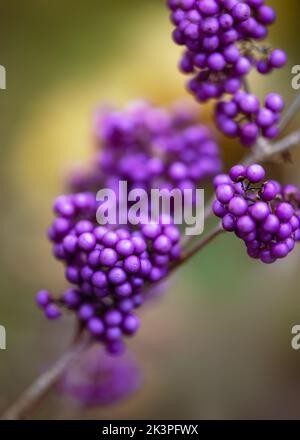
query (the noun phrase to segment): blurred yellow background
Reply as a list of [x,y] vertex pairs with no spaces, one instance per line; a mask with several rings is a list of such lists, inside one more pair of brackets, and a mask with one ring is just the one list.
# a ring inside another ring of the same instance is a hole
[[[181,50],[172,43],[170,36],[172,30],[164,0],[76,0],[28,0],[2,4],[0,10],[0,63],[7,69],[7,90],[0,91],[1,195],[1,265],[0,323],[7,328],[7,351],[0,351],[0,409],[5,408],[34,377],[62,353],[69,342],[73,323],[68,317],[55,324],[47,322],[35,307],[34,296],[38,289],[46,287],[58,293],[65,287],[61,265],[52,259],[50,246],[45,238],[45,232],[52,218],[51,207],[53,198],[63,190],[63,178],[68,169],[91,154],[93,148],[92,121],[94,109],[103,102],[113,102],[121,106],[131,99],[146,97],[159,104],[168,104],[174,100],[187,97],[184,87],[185,78],[176,68]],[[294,352],[290,346],[292,325],[300,323],[299,265],[300,249],[288,259],[269,268],[247,258],[242,244],[229,234],[215,242],[178,274],[178,281],[160,301],[142,311],[142,329],[129,345],[136,353],[144,372],[145,386],[133,397],[119,405],[82,412],[68,399],[52,394],[34,416],[38,418],[153,418],[187,419],[216,418],[300,418],[300,352]],[[289,63],[286,69],[264,78],[253,77],[252,87],[259,95],[276,89],[290,100],[294,93],[291,88],[291,65],[300,64],[298,25],[300,14],[300,2],[295,0],[268,0],[268,4],[277,8],[278,20],[271,32],[271,43],[288,51]],[[293,153],[294,164],[270,165],[270,174],[300,185],[300,148]],[[239,159],[244,151],[235,143],[220,139],[227,165]],[[210,118],[210,109],[202,109],[205,118]],[[289,128],[295,128],[300,121],[299,116]]]

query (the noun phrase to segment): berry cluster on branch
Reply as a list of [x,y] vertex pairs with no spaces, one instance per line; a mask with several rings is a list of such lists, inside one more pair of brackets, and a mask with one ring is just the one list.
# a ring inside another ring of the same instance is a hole
[[[168,4],[171,11],[171,19],[175,27],[173,38],[177,45],[185,46],[186,50],[180,63],[180,70],[192,76],[187,85],[188,89],[199,102],[206,102],[211,99],[221,100],[224,94],[234,95],[231,103],[239,105],[237,102],[247,77],[254,67],[260,74],[268,74],[273,70],[284,66],[287,59],[285,52],[280,49],[274,49],[262,42],[268,36],[268,27],[276,21],[276,14],[274,10],[265,4],[264,0],[169,0]],[[252,103],[255,107],[254,112],[246,107],[246,111],[240,108],[235,111],[230,109],[228,116],[222,105],[216,104],[216,117],[219,128],[227,135],[239,136],[244,144],[248,146],[254,144],[260,134],[270,139],[275,137],[277,133],[276,127],[279,121],[280,111],[276,110],[276,115],[270,115],[269,110],[273,111],[266,104],[266,108],[261,108],[255,97],[251,96]],[[243,116],[243,124],[241,128],[238,123],[232,121],[238,114],[241,109]],[[262,127],[264,133],[259,133]],[[266,101],[270,100],[269,96]]]
[[236,165],[232,167],[228,175],[224,174],[215,177],[214,182],[216,193],[216,199],[213,204],[213,211],[216,216],[222,219],[222,225],[225,231],[234,232],[238,238],[244,241],[249,256],[256,259],[260,259],[263,263],[270,264],[285,257],[294,249],[296,242],[300,241],[300,190],[293,185],[281,186],[278,182],[273,180],[265,181],[265,170],[261,165],[253,164],[247,167]]
[[103,109],[97,113],[95,125],[99,148],[87,172],[73,174],[69,180],[71,192],[57,198],[53,207],[56,216],[48,232],[48,236],[53,245],[53,255],[65,265],[65,279],[73,285],[57,299],[44,289],[37,294],[37,302],[49,320],[60,318],[62,307],[76,313],[81,328],[85,329],[111,353],[121,353],[124,347],[124,337],[133,335],[139,328],[139,319],[134,312],[154,290],[162,279],[166,277],[171,267],[181,256],[180,231],[171,217],[162,214],[156,223],[146,222],[140,225],[112,225],[100,226],[95,218],[101,203],[96,201],[96,192],[103,187],[113,189],[118,199],[118,182],[126,180],[129,190],[142,187],[148,194],[153,189],[194,189],[202,182],[220,172],[222,165],[218,144],[209,128],[197,123],[197,115],[191,106],[179,103],[169,110],[155,107],[142,100],[131,104],[122,111]]

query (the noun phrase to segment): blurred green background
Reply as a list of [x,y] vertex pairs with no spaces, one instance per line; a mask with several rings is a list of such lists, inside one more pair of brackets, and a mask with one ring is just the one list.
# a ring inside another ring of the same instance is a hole
[[[146,97],[161,105],[186,96],[183,77],[176,68],[181,50],[171,42],[168,14],[163,0],[60,0],[28,0],[24,2],[2,2],[0,10],[0,63],[7,68],[7,90],[0,92],[0,129],[1,159],[0,163],[1,215],[0,225],[1,253],[0,275],[1,279],[0,322],[7,330],[7,351],[0,351],[0,409],[4,409],[44,368],[64,351],[70,340],[73,320],[67,317],[55,324],[47,322],[35,307],[34,296],[38,289],[46,287],[58,293],[65,287],[61,265],[52,259],[50,246],[45,238],[45,232],[52,218],[51,207],[53,198],[62,191],[64,175],[68,169],[92,153],[92,111],[103,101],[112,101],[120,105],[138,97]],[[134,397],[118,405],[82,412],[70,401],[53,393],[35,414],[36,418],[58,419],[63,418],[171,418],[300,418],[300,352],[293,351],[290,346],[292,326],[300,323],[299,265],[300,251],[296,251],[285,261],[269,268],[249,259],[241,243],[229,234],[214,242],[178,274],[178,281],[161,300],[142,311],[142,329],[130,345],[143,368],[145,385]],[[282,92],[288,101],[293,95],[290,72],[292,64],[300,64],[298,28],[300,13],[300,3],[296,0],[269,0],[268,4],[276,7],[279,19],[271,32],[272,45],[287,49],[290,58],[287,68],[266,78],[253,77],[252,87],[259,95],[274,90]],[[270,175],[299,184],[300,149],[293,152],[293,164],[270,164]],[[220,139],[227,165],[239,159],[243,152],[235,143]],[[210,108],[203,107],[204,116],[210,118]],[[289,128],[298,127],[299,117]]]

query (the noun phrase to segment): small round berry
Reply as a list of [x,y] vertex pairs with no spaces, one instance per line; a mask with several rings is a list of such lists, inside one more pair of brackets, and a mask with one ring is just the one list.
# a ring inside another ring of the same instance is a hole
[[[199,3],[198,8],[199,6],[199,10],[203,15],[210,16],[211,16],[219,12],[219,6],[216,0],[203,0]],[[195,2],[189,2],[193,4]]]
[[104,331],[104,325],[101,319],[97,317],[93,317],[88,320],[88,322],[87,327],[91,334],[95,336],[97,336],[101,335]]
[[78,315],[80,319],[84,321],[88,321],[94,314],[94,309],[92,305],[88,304],[84,304],[79,308],[78,313]]
[[70,197],[63,195],[57,198],[54,203],[54,211],[59,215],[69,218],[74,216],[75,212],[75,208]]
[[[140,264],[141,264],[140,271],[141,276],[148,276],[151,271],[152,267],[152,263],[147,259],[141,259]],[[174,247],[173,248],[174,250]]]
[[134,251],[134,245],[130,240],[126,239],[123,239],[119,241],[116,246],[116,249],[119,254],[120,255],[126,257],[132,255]]
[[122,325],[123,330],[125,334],[130,335],[135,334],[138,329],[140,325],[140,321],[138,317],[137,316],[132,314],[128,314],[124,319]]
[[275,120],[274,113],[270,110],[266,108],[262,108],[258,113],[256,120],[256,123],[262,128],[267,128],[273,125]]
[[300,224],[300,222],[298,218],[294,215],[293,215],[289,222],[292,228],[292,230],[293,232],[297,230],[299,228]]
[[171,241],[167,236],[162,234],[156,238],[153,244],[153,249],[158,252],[164,254],[168,253],[170,250],[172,246],[172,242]]
[[294,214],[294,210],[292,205],[284,202],[279,204],[276,210],[276,214],[281,221],[286,222],[290,221]]
[[217,200],[216,199],[213,203],[213,207],[212,208],[214,213],[217,217],[222,218],[227,214],[227,210],[226,207]]
[[122,336],[122,332],[120,328],[118,327],[110,327],[106,330],[105,335],[105,337],[107,341],[115,341],[119,340]]
[[245,94],[239,102],[239,105],[242,111],[247,114],[257,113],[258,112],[260,107],[260,103],[258,99],[255,95],[249,94]]
[[38,292],[36,296],[36,302],[39,307],[44,308],[49,304],[51,299],[50,294],[47,290],[42,290]]
[[109,231],[106,230],[108,229],[103,226],[99,226],[95,228],[93,232],[96,239],[100,244],[102,241],[103,236]]
[[253,220],[250,216],[246,215],[244,215],[237,220],[237,228],[241,233],[245,234],[245,233],[247,234],[255,230],[256,226],[255,222]]
[[226,214],[223,218],[222,221],[222,225],[224,230],[228,232],[232,232],[235,230],[236,224],[235,218],[230,214]]
[[[127,277],[126,274],[122,268],[116,267],[109,271],[108,278],[110,282],[114,285],[118,285],[122,284],[126,281]],[[127,258],[131,258],[133,257],[129,257]]]
[[89,253],[88,258],[87,260],[89,265],[94,268],[97,268],[99,266],[99,262],[101,251],[100,249],[96,249]]
[[83,267],[80,271],[80,275],[84,282],[85,281],[90,281],[94,273],[93,269],[89,266],[83,266]]
[[277,232],[277,236],[280,241],[284,240],[288,238],[292,235],[293,230],[291,224],[289,223],[282,223],[280,226],[278,231]]
[[90,232],[92,232],[94,228],[93,223],[87,220],[81,220],[76,224],[75,229],[76,233],[79,235]]
[[275,68],[279,68],[283,67],[286,63],[287,61],[287,57],[284,51],[283,51],[279,49],[275,49],[272,53],[269,60],[271,66]]
[[246,75],[251,71],[252,66],[250,61],[245,57],[240,57],[234,67],[236,74],[241,76]]
[[261,193],[261,198],[266,202],[274,200],[278,192],[278,190],[275,184],[271,182],[268,182],[264,184],[263,189]]
[[94,273],[91,279],[93,285],[98,288],[102,288],[106,287],[108,283],[106,273],[102,271],[99,271]]
[[141,267],[140,259],[137,256],[133,255],[128,257],[124,260],[124,269],[127,273],[131,274],[135,274],[139,272]]
[[80,283],[80,276],[79,271],[77,268],[77,267],[72,266],[68,266],[66,269],[65,274],[67,279],[70,283],[77,284],[79,281]]
[[108,267],[113,267],[116,263],[118,260],[118,256],[115,250],[110,248],[106,248],[102,250],[99,257],[99,261],[101,265]]
[[131,295],[133,290],[132,289],[132,285],[128,282],[126,282],[122,284],[115,287],[115,292],[117,296],[122,297],[127,297]]
[[267,203],[263,202],[256,202],[255,204],[250,207],[249,211],[253,219],[259,222],[263,221],[267,218],[270,213],[270,209]]
[[80,295],[78,291],[74,289],[71,288],[71,289],[66,290],[63,296],[63,299],[65,303],[68,307],[73,308],[77,307],[80,303]]
[[213,180],[213,184],[215,189],[217,189],[218,186],[225,184],[231,184],[231,180],[229,175],[225,174],[218,174]]
[[123,299],[118,303],[118,307],[121,312],[123,313],[127,313],[133,310],[134,308],[134,304],[132,300],[133,299]]
[[272,234],[277,232],[280,226],[280,222],[277,216],[273,214],[270,214],[263,223],[262,226],[263,230],[267,232]]
[[229,173],[230,177],[234,182],[238,182],[238,181],[246,176],[246,168],[242,165],[234,165],[236,166],[232,167]]
[[107,325],[111,327],[119,326],[121,324],[122,320],[122,314],[117,310],[112,310],[114,309],[107,311],[104,317],[104,320]]
[[161,232],[161,226],[157,223],[148,223],[142,227],[142,233],[145,237],[146,238],[151,240],[157,238],[158,236]]
[[259,256],[262,262],[266,264],[271,264],[275,262],[276,260],[276,258],[269,249],[264,249],[259,252]]
[[265,172],[264,168],[260,165],[256,164],[253,164],[248,167],[246,171],[246,175],[248,179],[251,183],[257,183],[261,181],[265,178]]
[[60,217],[55,219],[52,225],[53,229],[58,235],[63,236],[67,234],[69,232],[70,228],[70,222],[69,220],[65,218]]
[[188,169],[186,165],[182,162],[176,162],[172,164],[169,170],[170,177],[176,181],[178,181],[182,180],[186,178],[188,174]]
[[207,62],[208,68],[212,70],[213,71],[222,71],[224,68],[226,64],[226,62],[224,56],[220,53],[215,52],[208,57]]
[[119,239],[117,234],[113,231],[108,231],[102,238],[102,242],[104,245],[105,246],[110,247],[114,247],[118,241]]
[[288,255],[290,251],[289,248],[286,243],[282,242],[281,243],[277,243],[272,246],[272,252],[275,258],[284,258]]
[[295,244],[296,244],[294,239],[290,237],[285,240],[285,244],[286,244],[290,252],[295,248]]
[[257,12],[257,17],[260,22],[266,25],[269,25],[273,23],[276,19],[276,13],[273,8],[270,7],[262,4],[258,9]]
[[73,254],[77,249],[78,244],[78,240],[76,236],[71,234],[66,236],[65,236],[63,240],[63,246],[66,251],[67,252]]
[[245,3],[238,2],[233,8],[232,7],[231,13],[234,19],[240,22],[248,20],[251,14],[251,10],[249,6]]
[[91,233],[90,232],[86,232],[82,234],[81,234],[78,239],[78,244],[81,249],[85,251],[90,251],[94,249],[96,245],[96,240],[95,236]]
[[234,194],[233,188],[230,185],[224,184],[220,185],[219,185],[216,190],[216,194],[217,198],[221,203],[226,204],[233,198]]
[[270,93],[266,98],[266,107],[270,110],[274,112],[280,112],[283,110],[284,106],[284,101],[282,97],[279,94],[275,93]]
[[147,247],[145,240],[141,237],[137,236],[133,236],[131,240],[134,246],[134,250],[137,254],[141,254],[146,251]]
[[248,204],[244,198],[236,196],[231,199],[228,206],[228,209],[230,213],[236,216],[242,216],[247,212],[248,208]]
[[59,309],[55,304],[51,303],[47,305],[45,309],[45,316],[50,320],[54,320],[58,319],[61,315],[61,311]]
[[164,228],[164,235],[168,237],[172,242],[173,243],[177,243],[180,239],[180,232],[178,228],[174,226],[170,225]]

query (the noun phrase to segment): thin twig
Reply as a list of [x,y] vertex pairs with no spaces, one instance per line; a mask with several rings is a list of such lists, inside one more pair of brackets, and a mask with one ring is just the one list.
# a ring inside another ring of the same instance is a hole
[[4,412],[1,418],[3,420],[17,420],[22,419],[29,415],[43,399],[58,381],[68,366],[86,349],[90,342],[89,339],[79,341],[74,345],[51,367],[45,372],[38,377],[12,405],[11,407]]
[[300,92],[298,92],[295,98],[287,109],[281,120],[279,127],[281,132],[285,129],[293,118],[300,108]]
[[297,130],[284,138],[281,140],[273,144],[272,148],[271,155],[275,155],[283,153],[288,150],[293,146],[296,146],[300,141],[300,130]]

